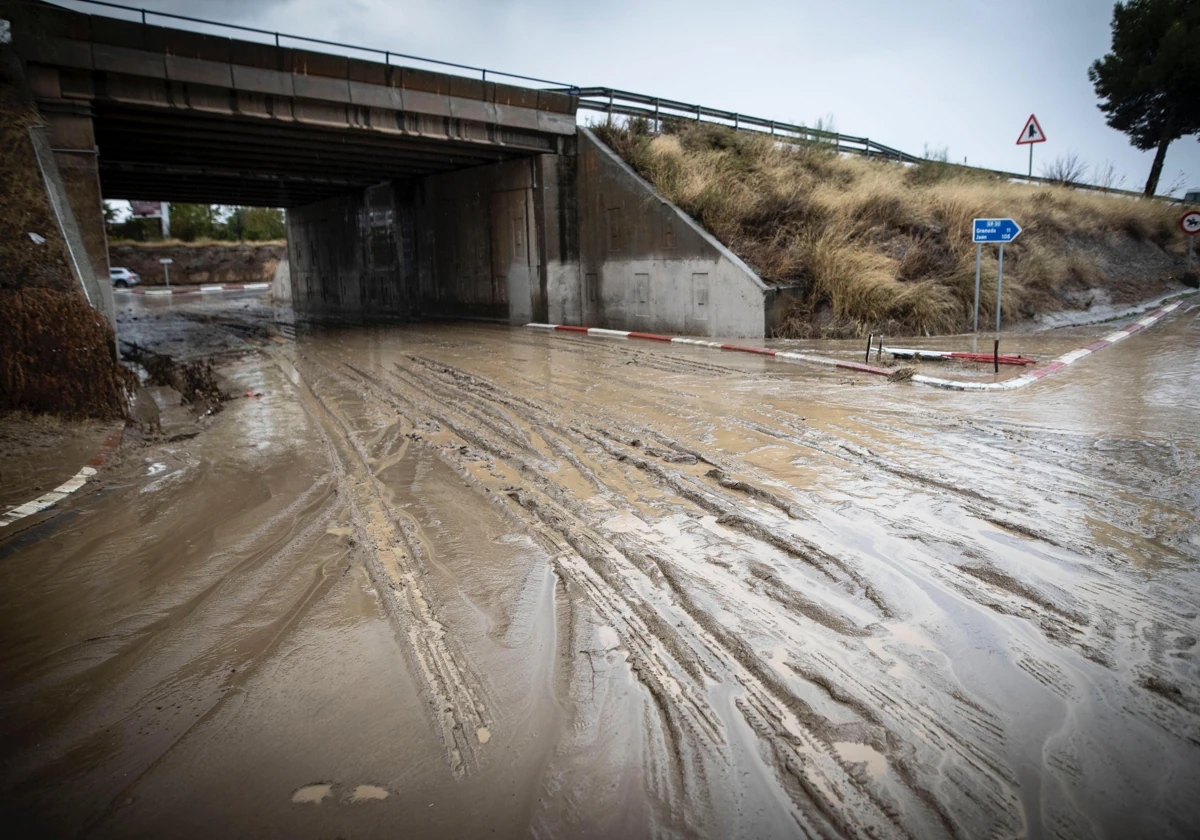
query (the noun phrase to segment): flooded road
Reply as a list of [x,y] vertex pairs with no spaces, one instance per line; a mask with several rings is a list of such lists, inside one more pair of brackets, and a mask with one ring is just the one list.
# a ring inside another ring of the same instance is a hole
[[[1021,392],[964,395],[679,345],[665,347],[483,325],[424,325],[313,331],[282,339],[258,302],[139,307],[122,322],[122,337],[174,341],[200,323],[238,337],[223,374],[263,398],[236,400],[193,440],[129,444],[86,495],[0,539],[1,788],[7,820],[49,836],[961,837],[1187,837],[1200,827],[1200,573],[1200,445],[1200,321],[1187,304],[1156,327]],[[1027,354],[1095,333],[1079,328],[1019,338]]]

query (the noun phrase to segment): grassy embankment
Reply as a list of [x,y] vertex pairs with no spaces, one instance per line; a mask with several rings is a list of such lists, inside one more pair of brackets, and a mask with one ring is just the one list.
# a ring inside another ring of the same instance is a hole
[[[793,309],[779,333],[789,337],[839,337],[883,331],[890,335],[958,332],[970,327],[976,254],[970,231],[975,217],[1014,217],[1024,227],[1020,239],[1005,248],[1002,314],[1007,324],[1050,311],[1086,308],[1092,302],[1131,303],[1174,288],[1171,277],[1180,273],[1183,238],[1176,226],[1180,208],[1163,202],[1105,195],[1058,187],[1014,184],[936,160],[912,166],[839,155],[827,144],[781,145],[769,137],[689,122],[652,135],[644,121],[633,120],[626,127],[594,126],[596,133],[662,193],[746,261],[768,283],[801,286],[804,303]],[[996,248],[985,246],[981,323],[994,319]]]

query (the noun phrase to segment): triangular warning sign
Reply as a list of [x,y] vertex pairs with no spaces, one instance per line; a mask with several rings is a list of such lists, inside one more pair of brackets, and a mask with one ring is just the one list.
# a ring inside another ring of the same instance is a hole
[[1039,143],[1047,140],[1035,115],[1031,114],[1017,141],[1017,145]]

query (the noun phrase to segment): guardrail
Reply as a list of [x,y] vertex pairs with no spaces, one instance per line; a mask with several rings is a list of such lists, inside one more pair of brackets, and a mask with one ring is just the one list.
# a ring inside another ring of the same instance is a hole
[[571,93],[579,91],[577,86],[520,74],[512,73],[370,47],[362,46],[291,34],[137,7],[101,0],[71,0],[78,3],[120,10],[140,15],[140,23],[147,24],[150,18],[161,18],[187,22],[273,37],[275,46],[284,46],[283,41],[301,42],[383,56],[385,64],[390,64],[392,58],[410,60],[479,73],[485,82],[489,76],[513,79],[545,85]]
[[680,119],[701,121],[724,125],[739,130],[753,131],[800,142],[824,142],[832,144],[837,150],[913,163],[920,162],[921,158],[869,139],[778,121],[765,119],[678,101],[607,88],[589,87],[578,90],[580,110],[647,118],[659,123],[665,119]]
[[[865,137],[859,137],[702,106],[694,104],[602,87],[576,89],[579,96],[578,110],[625,116],[642,117],[655,121],[656,128],[664,120],[690,120],[722,125],[738,130],[768,134],[784,141],[829,143],[838,151],[914,164],[927,162],[926,158],[901,151]],[[946,166],[1014,181],[1055,185],[1061,183],[1050,178],[946,162]],[[1141,198],[1142,192],[1074,182],[1069,187]],[[1177,201],[1172,196],[1154,196],[1160,200]]]
[[[892,160],[903,163],[920,164],[926,159],[869,139],[677,101],[603,87],[583,87],[530,76],[380,49],[291,34],[98,0],[72,0],[72,2],[136,13],[145,25],[151,17],[182,21],[272,37],[276,46],[282,46],[284,41],[294,41],[383,56],[385,65],[395,58],[479,73],[485,82],[489,75],[550,86],[554,90],[579,97],[579,110],[653,119],[658,124],[665,119],[688,119],[728,126],[736,130],[769,134],[786,141],[831,143],[837,151]],[[947,163],[951,166],[1015,181],[1050,184],[1060,183],[1046,177]],[[1081,183],[1071,183],[1070,187],[1141,198],[1141,192]],[[1176,201],[1172,196],[1154,196],[1163,200]]]

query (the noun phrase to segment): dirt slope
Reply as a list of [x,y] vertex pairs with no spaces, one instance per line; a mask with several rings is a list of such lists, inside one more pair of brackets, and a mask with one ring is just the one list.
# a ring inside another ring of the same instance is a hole
[[143,285],[161,285],[165,282],[161,259],[170,258],[171,283],[179,284],[257,282],[270,281],[280,260],[286,259],[286,245],[279,243],[228,243],[214,242],[201,244],[122,243],[110,245],[110,262],[112,266],[125,267],[139,274]]
[[[626,128],[599,127],[597,133],[668,199],[690,214],[754,268],[766,282],[801,288],[804,302],[793,310],[781,333],[787,337],[845,336],[883,331],[890,335],[959,332],[969,327],[972,314],[976,250],[971,241],[972,218],[1012,216],[1024,227],[1020,239],[1006,247],[1002,313],[1006,324],[1065,309],[1085,309],[1094,303],[1119,304],[1142,300],[1177,287],[1185,246],[1177,227],[1178,206],[1056,187],[1014,184],[935,160],[912,166],[841,156],[829,144],[782,146],[767,138],[710,125],[668,126],[668,133],[650,134],[635,120]],[[994,318],[997,248],[984,249],[981,316],[986,324]]]

